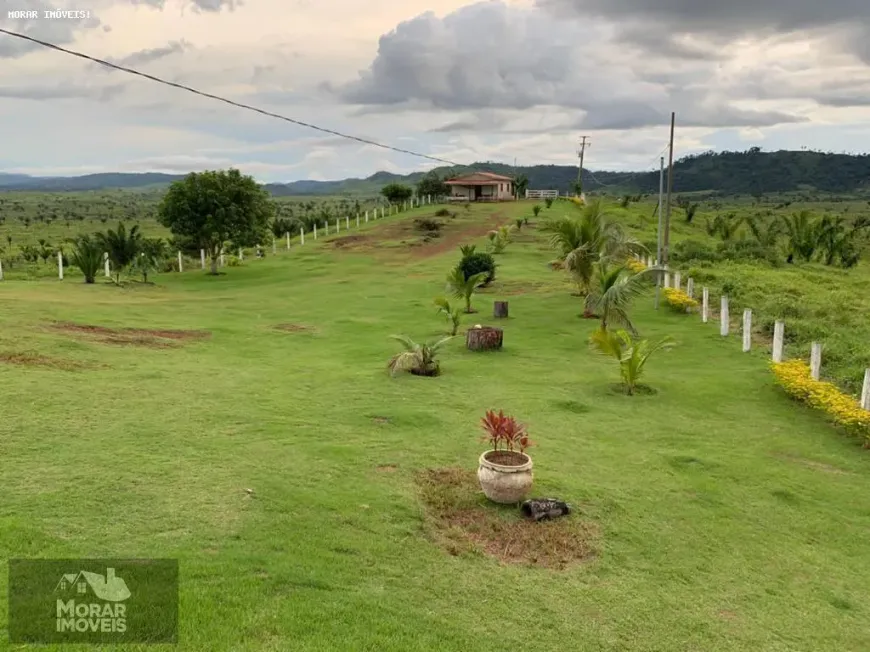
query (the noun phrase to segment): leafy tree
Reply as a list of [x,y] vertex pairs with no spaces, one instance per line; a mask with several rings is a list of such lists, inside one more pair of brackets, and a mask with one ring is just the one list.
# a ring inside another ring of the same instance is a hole
[[168,255],[168,248],[166,242],[160,238],[147,238],[142,240],[139,254],[136,259],[135,264],[136,269],[143,276],[143,283],[148,283],[148,274],[155,271],[159,268],[160,264]]
[[298,230],[298,220],[294,220],[280,217],[276,217],[270,224],[270,229],[273,236],[276,240],[282,238],[288,233],[294,232]]
[[140,250],[142,238],[138,225],[133,225],[128,233],[123,223],[119,222],[116,230],[109,229],[105,232],[96,233],[96,240],[107,254],[114,272],[114,282],[119,285],[122,272],[134,262]]
[[705,229],[709,236],[718,236],[724,242],[728,242],[734,239],[739,232],[740,228],[744,222],[745,218],[737,216],[734,212],[723,215],[717,215],[711,223],[708,219],[705,224]]
[[672,342],[666,338],[655,344],[650,344],[648,340],[635,340],[626,330],[620,330],[613,332],[603,329],[599,329],[594,332],[590,339],[590,345],[598,352],[615,358],[619,364],[623,387],[628,395],[634,395],[648,359],[656,352],[673,346]]
[[540,229],[550,235],[550,245],[559,252],[558,263],[571,274],[578,286],[581,295],[585,296],[589,294],[596,264],[602,261],[621,262],[631,255],[646,253],[647,249],[637,240],[627,235],[619,224],[607,221],[600,199],[583,206],[579,217],[567,216],[548,221]]
[[470,314],[476,311],[472,308],[471,299],[476,289],[485,283],[487,276],[485,272],[477,273],[467,279],[461,266],[457,266],[447,277],[447,288],[455,298],[464,299],[466,307],[465,312]]
[[450,304],[447,298],[443,297],[439,297],[434,300],[435,305],[439,308],[439,314],[443,314],[451,324],[451,329],[450,336],[456,336],[461,320],[461,311],[459,307],[455,307]]
[[210,171],[189,174],[184,179],[173,183],[164,197],[158,209],[158,221],[171,230],[173,234],[193,238],[207,252],[210,259],[210,274],[217,274],[217,266],[221,250],[230,242],[235,246],[253,246],[263,241],[275,208],[268,192],[249,176],[243,176],[236,168],[225,171]]
[[430,172],[423,177],[417,184],[416,193],[418,197],[424,197],[428,195],[435,197],[440,197],[450,195],[450,187],[446,184],[444,179],[436,173]]
[[410,187],[402,184],[392,183],[382,187],[381,194],[392,204],[399,204],[408,200],[413,196],[413,189]]
[[517,197],[524,198],[529,185],[529,179],[527,175],[520,173],[515,176],[513,180],[514,187]]
[[745,222],[756,241],[764,247],[771,248],[775,247],[782,232],[783,228],[782,222],[778,220],[771,220],[765,224],[759,215],[746,218]]
[[614,323],[623,326],[636,335],[636,330],[630,320],[628,310],[633,299],[644,293],[647,288],[646,282],[649,277],[661,273],[658,268],[649,268],[636,274],[623,265],[611,266],[605,261],[600,261],[595,266],[595,272],[585,302],[585,316],[598,315],[601,321],[601,329],[605,330]]
[[438,351],[453,337],[447,337],[432,343],[418,344],[406,335],[395,335],[391,337],[403,344],[404,350],[391,358],[388,364],[388,369],[392,375],[405,371],[418,375],[434,376],[440,374],[440,367],[436,357]]
[[792,263],[796,260],[807,262],[812,260],[816,252],[818,244],[817,238],[818,232],[818,223],[809,211],[805,210],[787,217],[780,217],[787,240],[788,255],[787,262]]
[[81,235],[74,242],[73,249],[70,259],[73,265],[79,268],[85,278],[85,283],[90,284],[95,283],[96,276],[103,265],[104,255],[104,249],[98,242],[89,235]]

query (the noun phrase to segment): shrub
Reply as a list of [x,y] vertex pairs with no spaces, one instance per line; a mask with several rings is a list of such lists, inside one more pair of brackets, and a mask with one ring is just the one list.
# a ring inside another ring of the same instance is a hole
[[537,217],[540,213],[542,209],[541,205],[535,204],[532,209],[534,216]]
[[490,284],[495,280],[496,274],[496,263],[494,257],[490,254],[481,252],[473,253],[463,257],[459,264],[459,266],[467,279],[480,273],[486,273],[486,277],[483,285],[486,286]]
[[436,376],[440,374],[440,366],[436,358],[438,352],[452,337],[447,337],[433,343],[419,344],[404,335],[396,335],[391,338],[402,343],[404,350],[391,358],[388,364],[388,371],[394,376],[400,372],[406,371],[415,375],[430,376]]
[[450,215],[450,211],[446,208],[441,208],[436,211],[435,216],[438,217],[446,217]]
[[664,288],[663,291],[665,301],[670,308],[676,312],[681,313],[687,313],[698,308],[699,304],[698,301],[688,296],[686,292],[680,289],[672,288]]
[[418,230],[428,234],[439,234],[442,227],[443,223],[437,220],[430,218],[418,218],[414,220],[414,227]]
[[489,410],[481,420],[481,424],[485,432],[484,441],[488,442],[491,450],[499,450],[516,451],[523,453],[527,447],[535,445],[529,439],[525,425],[518,423],[514,417],[506,416],[502,410],[497,413],[493,410]]
[[848,433],[861,439],[865,447],[870,447],[870,411],[863,410],[858,401],[842,392],[832,383],[813,379],[808,365],[802,360],[792,360],[780,363],[770,363],[778,385],[784,389],[791,397],[827,414],[832,421]]
[[545,199],[545,205],[547,209],[551,208],[554,201],[554,199],[552,198],[549,198]]
[[88,235],[83,235],[77,239],[71,256],[71,260],[74,265],[79,268],[85,278],[85,283],[89,284],[93,284],[97,274],[103,266],[104,262],[104,253],[101,246]]
[[650,344],[648,340],[635,340],[626,330],[620,330],[615,333],[602,328],[595,331],[590,339],[590,344],[595,351],[615,358],[619,365],[623,388],[626,394],[633,395],[637,389],[646,364],[650,356],[659,350],[670,348],[672,344],[670,340],[666,338],[655,344]]
[[702,241],[692,239],[688,239],[674,244],[670,252],[670,258],[672,262],[677,263],[702,262],[717,262],[721,260],[722,256],[717,250]]
[[625,264],[625,267],[635,274],[641,273],[647,269],[646,265],[642,262],[633,258],[629,258]]

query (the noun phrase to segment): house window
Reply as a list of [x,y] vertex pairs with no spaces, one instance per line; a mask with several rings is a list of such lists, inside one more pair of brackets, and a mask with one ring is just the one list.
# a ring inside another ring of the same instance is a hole
[[83,582],[78,582],[77,587],[77,592],[80,594],[85,594],[87,589],[87,585],[86,583],[82,581]]

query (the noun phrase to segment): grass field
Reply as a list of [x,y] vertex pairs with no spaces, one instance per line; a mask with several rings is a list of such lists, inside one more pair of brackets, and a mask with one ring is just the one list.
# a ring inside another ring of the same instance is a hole
[[[792,403],[774,387],[762,350],[742,355],[737,337],[722,340],[715,325],[653,309],[642,299],[633,313],[644,337],[673,337],[678,346],[650,362],[647,380],[659,393],[631,398],[612,392],[616,367],[588,351],[586,340],[596,323],[579,319],[580,306],[565,279],[545,266],[552,256],[540,236],[525,234],[501,256],[498,281],[474,301],[482,313],[464,323],[487,322],[493,299],[511,300],[503,353],[475,355],[453,340],[443,355],[441,378],[388,377],[384,363],[397,349],[387,336],[404,332],[420,340],[439,336],[445,327],[431,305],[458,253],[453,243],[478,239],[487,224],[529,212],[528,205],[474,206],[440,242],[408,248],[359,239],[338,247],[323,240],[210,277],[198,272],[160,275],[155,286],[37,282],[0,284],[0,350],[12,364],[1,365],[0,440],[4,496],[0,509],[0,557],[174,557],[181,565],[180,650],[216,651],[453,650],[702,651],[864,651],[870,648],[866,588],[870,582],[870,463],[866,454],[817,415]],[[536,494],[563,497],[578,509],[569,519],[584,526],[592,556],[560,570],[502,562],[483,553],[447,550],[421,499],[419,472],[441,468],[475,469],[482,449],[477,420],[491,407],[503,408],[528,424],[535,446]],[[207,331],[208,336],[158,347],[155,338],[111,338],[50,328],[53,321],[104,326]],[[369,227],[398,246],[402,216]],[[0,610],[5,610],[5,575],[0,575]]]

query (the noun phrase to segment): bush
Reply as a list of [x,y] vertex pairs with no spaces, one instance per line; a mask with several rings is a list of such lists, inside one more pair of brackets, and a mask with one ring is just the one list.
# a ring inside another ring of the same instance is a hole
[[446,217],[450,215],[450,211],[446,208],[441,208],[436,211],[435,216],[438,217]]
[[685,314],[699,307],[698,301],[688,296],[685,291],[674,288],[664,288],[663,291],[665,301],[668,306],[676,312]]
[[843,393],[832,383],[814,380],[811,375],[809,366],[802,360],[792,360],[781,363],[770,363],[777,383],[792,397],[826,413],[835,423],[849,433],[861,439],[865,447],[870,447],[870,412],[863,410],[857,400]]
[[646,265],[642,262],[633,258],[629,258],[625,263],[625,267],[630,271],[635,274],[641,273],[647,269]]
[[780,257],[773,248],[763,245],[756,241],[745,239],[741,240],[734,240],[720,243],[717,248],[720,259],[735,261],[756,262],[766,262],[777,267],[782,264]]
[[676,243],[672,248],[670,254],[671,261],[675,263],[704,262],[719,262],[722,258],[721,254],[712,247],[701,241],[692,239],[688,239]]
[[460,267],[467,280],[478,273],[486,273],[487,275],[484,285],[489,285],[495,280],[496,272],[496,265],[495,260],[491,254],[485,253],[472,253],[463,257],[459,264]]
[[437,220],[430,218],[419,218],[414,220],[414,225],[417,230],[428,233],[438,234],[443,225],[443,223]]

